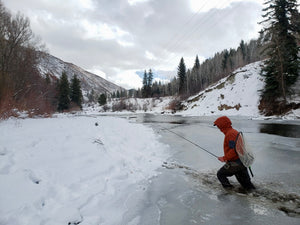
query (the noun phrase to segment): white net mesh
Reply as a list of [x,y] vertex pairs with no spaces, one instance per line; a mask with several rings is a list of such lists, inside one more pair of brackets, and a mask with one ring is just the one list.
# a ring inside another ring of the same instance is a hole
[[235,149],[237,153],[238,154],[241,161],[245,167],[247,167],[251,166],[254,160],[254,155],[248,145],[246,143],[243,134],[240,132],[237,137],[237,139],[235,145]]

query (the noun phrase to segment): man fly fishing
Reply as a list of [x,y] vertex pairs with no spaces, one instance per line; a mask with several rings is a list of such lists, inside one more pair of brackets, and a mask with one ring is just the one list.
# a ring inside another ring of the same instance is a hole
[[225,162],[225,165],[218,170],[217,176],[222,185],[226,189],[230,189],[234,187],[231,185],[227,177],[235,175],[237,180],[241,184],[244,189],[249,190],[255,189],[255,187],[252,183],[247,169],[243,164],[236,150],[236,144],[240,133],[236,130],[232,128],[232,123],[230,119],[225,116],[221,116],[214,122],[214,126],[217,126],[220,130],[225,135],[223,147],[224,149],[224,156],[218,158],[221,162]]

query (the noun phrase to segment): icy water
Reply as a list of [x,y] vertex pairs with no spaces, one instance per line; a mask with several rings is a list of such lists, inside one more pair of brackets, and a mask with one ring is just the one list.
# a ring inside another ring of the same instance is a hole
[[[180,225],[199,224],[223,225],[228,224],[279,224],[300,224],[300,135],[300,121],[257,121],[239,117],[231,117],[235,129],[242,131],[256,158],[252,168],[254,175],[253,182],[258,189],[250,194],[242,194],[234,192],[227,192],[223,190],[218,182],[215,174],[222,164],[213,156],[171,132],[173,132],[195,143],[216,155],[222,156],[223,152],[222,148],[224,135],[218,129],[213,126],[214,117],[202,117],[158,116],[145,114],[130,118],[133,122],[143,123],[153,128],[160,136],[162,142],[169,145],[172,156],[164,162],[157,176],[150,181],[143,193],[137,193],[132,197],[133,207],[138,208],[138,212],[129,211],[123,222],[130,221],[133,225],[135,220],[140,224]],[[233,176],[230,180],[234,186],[240,187]]]

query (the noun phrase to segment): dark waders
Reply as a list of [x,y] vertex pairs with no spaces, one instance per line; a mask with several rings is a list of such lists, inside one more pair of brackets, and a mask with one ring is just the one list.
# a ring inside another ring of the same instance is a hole
[[242,186],[244,188],[248,190],[252,189],[256,189],[255,188],[251,181],[247,168],[243,165],[239,159],[237,160],[232,162],[228,162],[222,167],[221,167],[217,173],[217,176],[219,180],[224,188],[228,188],[233,187],[230,183],[227,177],[229,177],[235,175],[238,181]]

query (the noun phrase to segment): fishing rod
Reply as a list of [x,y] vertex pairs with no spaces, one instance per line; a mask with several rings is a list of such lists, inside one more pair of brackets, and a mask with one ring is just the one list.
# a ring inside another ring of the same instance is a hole
[[218,158],[218,156],[209,151],[197,144],[188,139],[181,135],[171,130],[164,127],[163,128],[163,129],[168,131],[174,134],[183,139],[199,148],[204,151],[217,158]]

